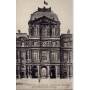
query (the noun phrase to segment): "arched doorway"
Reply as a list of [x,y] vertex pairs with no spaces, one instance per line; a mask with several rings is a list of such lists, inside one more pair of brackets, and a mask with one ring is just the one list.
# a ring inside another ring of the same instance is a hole
[[38,78],[38,71],[37,66],[33,65],[35,66],[31,66],[31,74],[32,78]]
[[56,78],[56,71],[55,73],[56,69],[55,71],[55,66],[51,66],[50,69],[50,78]]
[[42,66],[41,69],[41,78],[47,78],[47,67],[46,66]]

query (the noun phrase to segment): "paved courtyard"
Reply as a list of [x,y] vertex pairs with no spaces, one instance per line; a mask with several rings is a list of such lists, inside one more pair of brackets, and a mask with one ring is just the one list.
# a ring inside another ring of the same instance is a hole
[[41,78],[40,83],[38,79],[17,79],[16,82],[16,90],[72,90],[72,79],[68,80],[70,79],[42,79]]

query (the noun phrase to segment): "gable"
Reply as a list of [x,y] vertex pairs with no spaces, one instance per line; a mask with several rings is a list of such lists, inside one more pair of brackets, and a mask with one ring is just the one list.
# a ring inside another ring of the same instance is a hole
[[42,17],[29,22],[30,23],[34,24],[32,23],[37,24],[56,24],[61,22],[57,21],[53,20],[55,19],[51,19],[45,16]]

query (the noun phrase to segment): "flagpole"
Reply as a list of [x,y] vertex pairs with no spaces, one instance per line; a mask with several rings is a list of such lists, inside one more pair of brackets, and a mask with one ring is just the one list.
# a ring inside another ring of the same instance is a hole
[[48,2],[44,0],[44,5],[46,5],[47,7],[48,3]]

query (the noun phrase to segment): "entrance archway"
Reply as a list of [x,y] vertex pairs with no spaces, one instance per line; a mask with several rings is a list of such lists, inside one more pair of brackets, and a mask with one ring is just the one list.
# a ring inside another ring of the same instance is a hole
[[56,78],[56,73],[55,66],[51,66],[50,69],[50,78]]
[[41,78],[47,78],[47,68],[48,67],[45,66],[41,67]]

